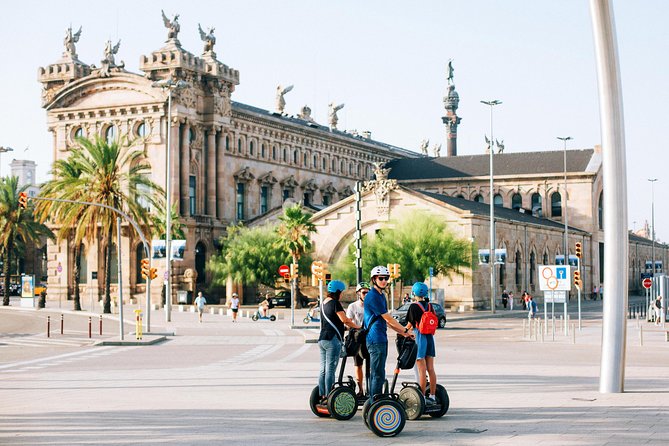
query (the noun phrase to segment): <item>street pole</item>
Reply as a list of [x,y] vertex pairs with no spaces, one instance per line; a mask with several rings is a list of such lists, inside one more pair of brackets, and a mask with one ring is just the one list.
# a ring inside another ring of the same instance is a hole
[[494,142],[493,127],[493,107],[502,103],[500,100],[491,100],[489,101],[479,101],[484,104],[490,106],[490,120],[491,136],[489,146],[489,166],[490,176],[489,181],[490,197],[489,201],[490,209],[490,246],[489,250],[490,278],[490,293],[491,313],[495,313],[496,292],[495,277],[495,232],[494,209],[494,180],[493,147]]
[[566,142],[573,139],[572,137],[569,136],[565,137],[558,137],[556,138],[564,142],[564,147],[563,154],[564,176],[564,207],[563,205],[564,213],[564,245],[565,261],[565,265],[568,265],[569,250],[568,239],[568,218],[567,195],[567,155]]
[[356,256],[355,260],[356,272],[356,283],[362,282],[362,250],[361,246],[362,242],[361,223],[361,182],[357,181],[355,185],[355,200],[356,230],[355,234],[356,250]]
[[606,248],[604,262],[604,287],[608,292],[603,304],[602,348],[599,393],[621,393],[624,389],[625,355],[626,343],[626,317],[628,282],[628,261],[629,253],[627,223],[628,224],[626,159],[622,97],[622,90],[619,70],[614,20],[611,0],[590,0],[597,66],[600,106],[602,145],[602,163],[604,198],[604,241]]
[[171,203],[172,196],[171,165],[171,120],[171,104],[172,92],[179,89],[189,87],[188,83],[182,80],[176,82],[171,79],[165,79],[151,83],[153,87],[167,90],[168,98],[168,103],[166,131],[167,132],[166,143],[166,227],[166,234],[165,239],[167,284],[165,304],[165,310],[166,322],[171,322],[171,317],[172,284],[171,271],[171,212],[172,208]]
[[121,218],[117,216],[117,263],[118,273],[119,315],[119,327],[120,341],[124,340],[124,331],[123,308],[122,278],[122,266],[121,243]]
[[657,180],[657,178],[647,179],[651,184],[651,229],[652,249],[651,253],[652,263],[652,275],[651,296],[655,297],[656,293],[655,292],[655,275],[656,271],[655,256],[655,242],[654,219],[654,184]]

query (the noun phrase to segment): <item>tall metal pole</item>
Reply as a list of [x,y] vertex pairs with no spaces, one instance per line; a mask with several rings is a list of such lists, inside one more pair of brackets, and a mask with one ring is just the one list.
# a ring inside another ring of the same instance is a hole
[[558,137],[556,138],[564,142],[564,146],[563,155],[564,171],[564,193],[563,191],[564,199],[564,245],[565,265],[568,265],[569,248],[568,239],[568,217],[567,194],[567,156],[566,141],[574,139],[568,135],[567,137]]
[[357,181],[355,185],[355,200],[356,230],[355,234],[356,250],[356,256],[355,260],[356,272],[356,283],[362,282],[362,250],[361,246],[362,242],[361,223],[361,182]]
[[117,216],[117,257],[118,279],[119,310],[119,328],[120,340],[124,340],[123,300],[122,285],[122,266],[121,243],[121,218]]
[[626,323],[625,314],[627,306],[628,275],[627,188],[626,162],[622,92],[618,62],[615,26],[611,0],[590,0],[590,4],[596,53],[600,104],[602,143],[602,161],[604,200],[604,239],[605,243],[604,274],[604,286],[607,291],[607,298],[603,303],[602,349],[599,392],[604,393],[619,393],[623,391],[624,383],[626,336]]
[[652,249],[651,253],[652,261],[652,266],[653,278],[651,288],[651,296],[654,298],[656,294],[655,291],[655,275],[656,271],[655,260],[655,242],[654,219],[654,184],[657,180],[657,178],[648,179],[648,181],[651,182],[651,229]]
[[489,101],[479,101],[484,104],[490,106],[490,120],[491,134],[489,150],[489,166],[490,176],[489,180],[490,198],[490,246],[489,250],[490,256],[489,260],[490,270],[490,295],[491,312],[495,313],[496,292],[495,277],[495,232],[494,209],[494,184],[493,177],[494,179],[493,148],[494,139],[493,130],[493,107],[502,103],[500,100],[491,100]]

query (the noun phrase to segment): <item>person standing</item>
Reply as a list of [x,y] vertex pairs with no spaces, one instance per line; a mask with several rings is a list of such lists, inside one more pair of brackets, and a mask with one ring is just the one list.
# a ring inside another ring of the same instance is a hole
[[352,320],[347,317],[340,302],[341,293],[346,289],[346,285],[342,282],[338,280],[332,280],[327,287],[327,296],[322,305],[320,333],[318,341],[320,353],[320,369],[318,385],[321,400],[325,399],[330,391],[334,383],[337,365],[342,349],[345,327],[360,328],[360,326],[355,324]]
[[[366,282],[360,282],[356,287],[356,292],[357,300],[349,305],[346,311],[346,316],[359,326],[363,326],[364,316],[364,300],[370,289],[370,285]],[[369,369],[369,354],[365,344],[363,343],[362,347],[356,356],[354,356],[355,372],[356,378],[358,385],[358,396],[364,395],[363,384],[363,364],[366,362]],[[369,371],[367,371],[367,375],[369,378]]]
[[435,396],[436,392],[437,378],[434,367],[434,359],[436,355],[434,335],[426,333],[424,329],[420,325],[424,313],[429,312],[433,313],[436,321],[436,314],[430,303],[426,299],[428,292],[428,288],[423,282],[416,282],[412,288],[412,293],[417,300],[409,307],[407,314],[407,323],[406,327],[413,332],[416,339],[417,351],[416,361],[418,380],[423,395],[425,395],[426,387],[426,372],[429,377],[430,391],[430,396],[425,400],[429,404],[436,404]]
[[206,302],[206,300],[201,291],[199,291],[197,296],[194,302],[195,307],[196,306],[198,313],[198,318],[200,323],[202,323],[202,316],[205,308]]
[[233,293],[231,299],[229,303],[229,306],[232,312],[233,319],[232,322],[236,322],[237,317],[239,308],[239,300],[237,292]]
[[658,295],[656,299],[654,304],[655,316],[655,325],[661,325],[662,321],[663,301],[662,295]]
[[388,351],[387,325],[402,336],[414,338],[413,333],[409,333],[409,329],[404,327],[392,317],[387,308],[387,301],[384,291],[388,285],[390,274],[386,266],[377,266],[371,269],[371,287],[365,299],[364,312],[364,325],[368,330],[366,339],[370,360],[370,385],[369,394],[370,398],[374,395],[381,393],[385,379],[385,367]]
[[529,299],[527,303],[528,311],[528,318],[530,319],[534,319],[537,317],[538,311],[538,306],[536,302],[534,301],[532,296],[528,294]]
[[501,294],[502,303],[504,308],[508,308],[507,307],[509,297],[508,293],[506,289],[504,289],[502,295]]
[[510,292],[509,293],[509,311],[513,311],[514,301],[514,296],[512,291]]

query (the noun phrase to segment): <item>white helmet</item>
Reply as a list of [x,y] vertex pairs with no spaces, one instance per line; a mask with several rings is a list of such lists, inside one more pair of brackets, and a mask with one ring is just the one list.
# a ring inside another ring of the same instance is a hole
[[232,297],[238,297],[238,294],[235,292],[233,292],[232,295]]
[[377,266],[373,268],[372,269],[370,275],[371,278],[374,278],[376,276],[388,276],[390,275],[389,271],[386,266]]

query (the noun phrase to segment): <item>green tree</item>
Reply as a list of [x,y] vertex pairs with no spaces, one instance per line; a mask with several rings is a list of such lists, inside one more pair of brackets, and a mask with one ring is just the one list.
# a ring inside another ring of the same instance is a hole
[[[53,184],[47,184],[43,189],[45,198],[55,198],[102,204],[122,210],[137,222],[144,234],[148,234],[151,221],[149,208],[154,208],[158,213],[162,209],[164,192],[149,176],[151,166],[147,163],[144,152],[136,148],[124,138],[111,142],[97,136],[94,140],[82,138],[77,139],[77,145],[63,163],[69,166],[57,166],[59,170],[54,172]],[[111,313],[110,283],[112,250],[116,231],[116,213],[106,208],[81,204],[45,202],[42,216],[52,216],[55,223],[73,231],[73,240],[77,248],[83,239],[93,242],[100,239],[105,253],[104,258],[104,313]]]
[[[311,221],[311,215],[304,212],[300,204],[296,204],[286,208],[283,215],[279,217],[280,223],[276,230],[279,237],[278,246],[290,254],[293,263],[297,264],[300,258],[304,255],[310,253],[312,249],[311,234],[316,232],[316,227]],[[306,275],[307,271],[300,271]]]
[[40,237],[53,237],[53,233],[43,224],[35,220],[32,210],[32,204],[29,204],[28,208],[24,209],[19,206],[19,194],[27,189],[27,184],[19,188],[17,176],[0,178],[0,253],[3,259],[3,267],[4,281],[3,286],[4,292],[3,305],[9,305],[10,266],[12,261],[12,256],[24,254],[27,244],[39,241]]
[[[166,235],[167,215],[165,211],[166,207],[163,206],[151,215],[152,224],[152,234],[159,239],[164,240],[166,239]],[[170,216],[171,220],[170,222],[172,227],[171,240],[182,240],[186,238],[180,221],[176,202],[172,206],[172,210]]]
[[[401,265],[402,280],[406,283],[426,280],[429,276],[429,267],[433,268],[434,276],[451,276],[455,274],[462,274],[461,268],[472,268],[472,244],[469,240],[457,238],[448,228],[444,221],[425,213],[418,213],[409,218],[382,229],[373,238],[362,237],[363,269],[367,274],[375,265],[385,265],[389,263],[397,263]],[[352,244],[347,254],[334,268],[334,274],[352,283],[355,279],[355,250]]]
[[213,283],[224,286],[228,277],[239,283],[257,283],[273,288],[277,278],[277,270],[281,265],[290,261],[290,255],[279,246],[279,240],[275,226],[265,226],[254,228],[240,226],[228,226],[226,235],[223,241],[220,255],[215,256],[209,261],[208,269],[213,272]]

